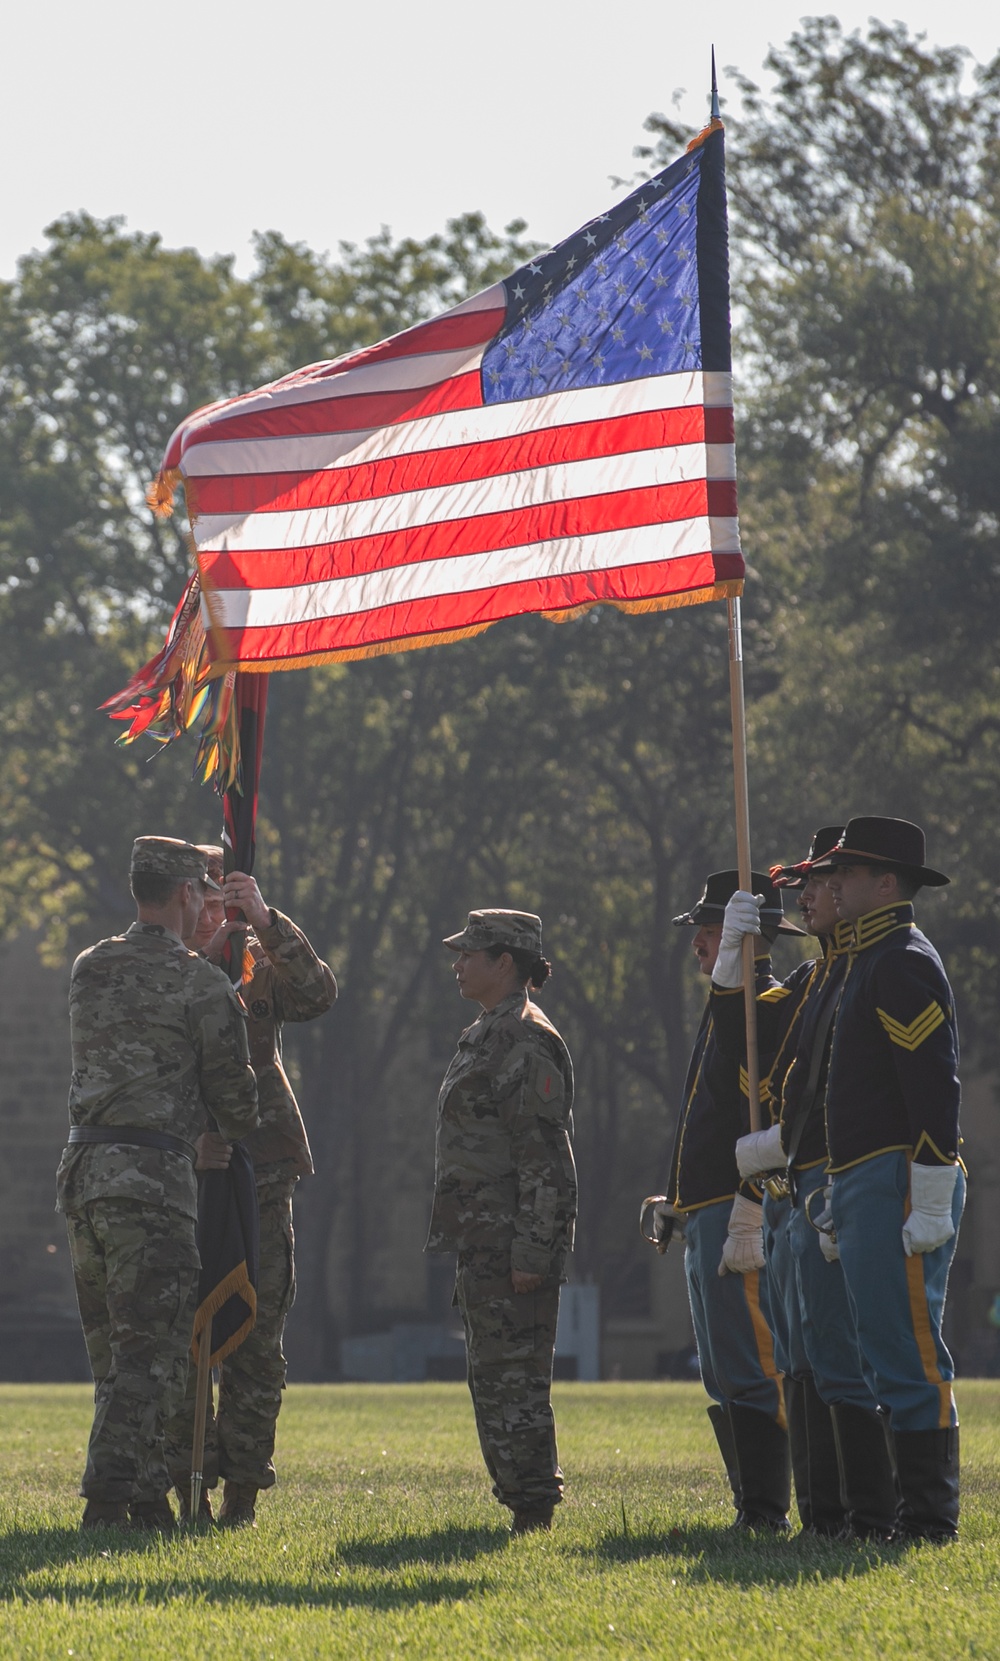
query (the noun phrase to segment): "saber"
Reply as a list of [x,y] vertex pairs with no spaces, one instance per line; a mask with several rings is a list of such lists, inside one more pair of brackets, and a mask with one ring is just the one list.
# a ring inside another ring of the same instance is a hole
[[653,1195],[645,1198],[642,1203],[640,1212],[639,1227],[642,1237],[649,1243],[653,1244],[660,1255],[664,1255],[668,1249],[675,1225],[675,1219],[672,1215],[665,1219],[664,1231],[661,1237],[646,1232],[645,1221],[647,1210],[661,1204],[670,1204],[665,1195]]

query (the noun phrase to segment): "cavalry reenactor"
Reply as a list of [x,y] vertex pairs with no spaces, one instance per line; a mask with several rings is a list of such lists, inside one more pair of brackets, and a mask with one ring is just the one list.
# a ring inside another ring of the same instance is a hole
[[771,872],[777,885],[797,889],[799,909],[807,932],[819,941],[821,955],[800,965],[784,983],[792,995],[779,1009],[784,1023],[768,1078],[773,1126],[738,1142],[736,1152],[741,1176],[760,1181],[765,1173],[781,1170],[776,1182],[770,1180],[764,1202],[772,1313],[779,1306],[785,1329],[785,1345],[777,1343],[782,1321],[776,1320],[776,1352],[784,1367],[784,1386],[797,1499],[804,1529],[821,1535],[887,1539],[893,1532],[897,1497],[884,1423],[863,1368],[854,1315],[840,1266],[825,1255],[827,1239],[810,1221],[814,1199],[819,1205],[828,1179],[824,1104],[833,1023],[846,970],[850,925],[838,920],[825,876],[810,871],[810,862],[830,850],[842,836],[843,826],[826,826],[815,833],[806,860]]
[[850,956],[833,1032],[826,1106],[832,1220],[843,1273],[857,1316],[859,1343],[874,1380],[879,1406],[889,1415],[900,1495],[896,1524],[898,1536],[945,1541],[957,1535],[959,1511],[959,1435],[952,1385],[955,1370],[941,1332],[947,1282],[964,1202],[965,1176],[959,1157],[958,1035],[952,992],[938,953],[914,923],[913,899],[921,887],[946,885],[948,877],[926,864],[924,835],[918,826],[895,818],[867,817],[850,819],[836,847],[812,867],[825,872],[839,918],[852,926]]
[[[748,1101],[738,1053],[719,1045],[711,999],[707,1003],[690,1061],[666,1191],[668,1204],[655,1219],[656,1232],[670,1226],[664,1211],[684,1221],[686,1278],[703,1382],[712,1402],[708,1412],[730,1478],[739,1528],[787,1530],[790,1496],[789,1447],[779,1371],[775,1360],[763,1243],[760,1187],[741,1181],[735,1158],[735,1141],[749,1130]],[[702,973],[735,988],[742,984],[741,930],[723,931],[726,904],[739,888],[737,871],[710,874],[701,898],[691,910],[673,919],[675,925],[695,928],[692,946]],[[802,932],[783,918],[780,893],[766,876],[753,872],[754,891],[765,897],[759,914],[751,896],[746,899],[766,940]],[[754,960],[758,998],[772,988],[783,997],[767,954]]]

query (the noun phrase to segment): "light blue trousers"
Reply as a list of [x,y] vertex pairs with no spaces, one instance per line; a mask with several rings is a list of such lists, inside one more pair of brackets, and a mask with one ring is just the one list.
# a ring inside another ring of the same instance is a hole
[[959,1169],[952,1206],[955,1234],[933,1252],[906,1257],[901,1230],[909,1209],[909,1160],[905,1151],[880,1154],[834,1176],[832,1207],[844,1278],[855,1315],[860,1349],[872,1373],[878,1404],[890,1413],[893,1430],[905,1432],[947,1428],[958,1423],[952,1390],[954,1365],[941,1333],[948,1277],[955,1251],[965,1196],[965,1174]]
[[767,1278],[764,1271],[744,1275],[718,1274],[732,1203],[728,1200],[686,1214],[684,1221],[686,1239],[685,1268],[702,1378],[706,1391],[718,1404],[732,1402],[756,1408],[784,1425],[783,1404],[772,1339]]

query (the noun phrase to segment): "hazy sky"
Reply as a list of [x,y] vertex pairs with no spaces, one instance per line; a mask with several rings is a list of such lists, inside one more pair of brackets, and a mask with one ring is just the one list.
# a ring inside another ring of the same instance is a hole
[[[177,0],[161,7],[142,0],[51,0],[51,4],[18,7],[4,25],[5,86],[0,113],[0,147],[6,161],[0,234],[0,276],[12,276],[18,256],[42,244],[45,225],[66,210],[125,215],[130,227],[159,231],[168,245],[236,253],[240,270],[250,269],[252,230],[276,229],[319,250],[375,233],[384,222],[397,234],[428,235],[459,211],[482,209],[497,229],[519,214],[540,240],[554,241],[599,212],[613,193],[608,176],[629,173],[646,114],[669,108],[675,89],[684,89],[679,111],[693,122],[705,113],[712,41],[721,67],[732,63],[756,78],[769,44],[782,44],[808,9],[785,0],[717,0],[713,6],[542,0],[527,5],[424,0],[319,4],[317,0]],[[937,44],[963,44],[984,62],[1000,48],[1000,13],[995,0],[894,0],[877,15],[898,17]],[[846,29],[865,24],[872,7],[852,4],[839,12]]]

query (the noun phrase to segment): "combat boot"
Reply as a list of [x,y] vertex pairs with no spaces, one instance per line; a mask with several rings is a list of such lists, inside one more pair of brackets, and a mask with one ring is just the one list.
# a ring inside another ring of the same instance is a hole
[[741,1501],[735,1443],[727,1411],[724,1406],[714,1403],[708,1407],[707,1411],[723,1461],[737,1513],[741,1510]]
[[126,1501],[107,1501],[88,1499],[84,1511],[80,1524],[81,1531],[101,1530],[110,1528],[129,1529],[129,1508]]
[[128,1511],[133,1528],[143,1531],[166,1533],[176,1531],[177,1523],[167,1495],[154,1500],[129,1502]]
[[959,1515],[959,1433],[956,1427],[914,1432],[893,1432],[900,1497],[897,1519],[897,1537],[903,1539],[925,1539],[940,1544],[957,1538]]
[[259,1489],[255,1484],[241,1484],[225,1479],[222,1505],[220,1509],[218,1520],[221,1525],[233,1528],[243,1527],[256,1528],[255,1503]]
[[887,1542],[893,1538],[898,1500],[898,1491],[885,1419],[880,1412],[845,1403],[836,1403],[831,1410],[839,1460],[846,1516],[845,1536],[868,1541]]
[[734,1527],[743,1530],[785,1533],[790,1529],[788,1515],[791,1493],[791,1477],[789,1443],[785,1429],[766,1413],[755,1408],[729,1402],[728,1413],[736,1449],[740,1488],[740,1508]]
[[[190,1523],[191,1516],[190,1501],[191,1485],[188,1481],[175,1483],[174,1490],[177,1496],[179,1508],[179,1519],[182,1524]],[[209,1490],[203,1486],[201,1492],[197,1521],[211,1523],[215,1521]]]
[[810,1532],[820,1536],[833,1537],[843,1534],[848,1522],[846,1503],[842,1491],[842,1477],[831,1407],[820,1396],[812,1375],[806,1375],[801,1381],[808,1440],[808,1477],[810,1497]]
[[510,1533],[512,1538],[535,1532],[551,1531],[554,1508],[552,1505],[519,1509],[514,1509]]

